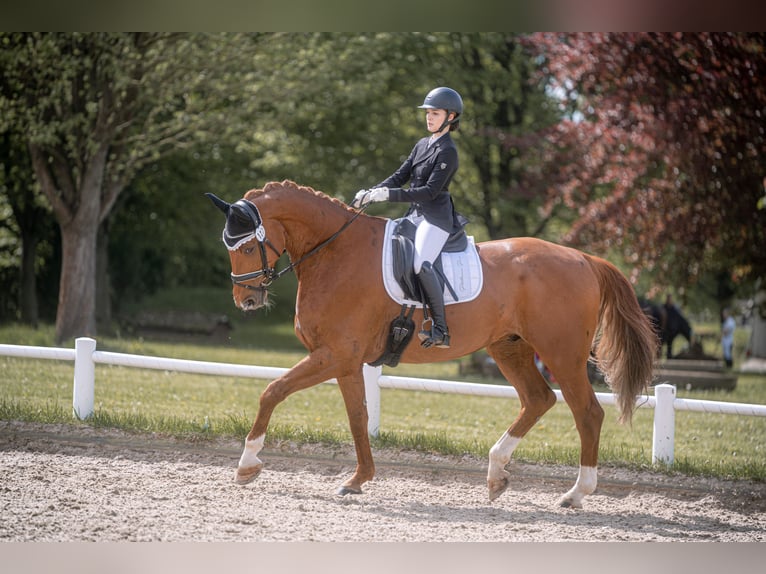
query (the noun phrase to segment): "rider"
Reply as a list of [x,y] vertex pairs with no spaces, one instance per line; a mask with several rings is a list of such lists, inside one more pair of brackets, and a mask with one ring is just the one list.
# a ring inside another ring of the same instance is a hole
[[[458,152],[449,132],[457,130],[463,107],[461,96],[453,89],[446,87],[437,87],[429,92],[420,108],[426,110],[426,126],[431,135],[423,138],[417,142],[406,161],[389,177],[370,190],[360,190],[351,204],[362,206],[372,202],[388,201],[412,203],[406,216],[416,224],[414,270],[432,314],[431,329],[420,331],[419,336],[424,347],[434,346],[448,349],[450,341],[445,315],[443,287],[433,267],[433,263],[437,258],[449,236],[464,226],[467,220],[455,211],[448,187],[458,168]],[[408,188],[401,188],[407,181],[411,182]]]

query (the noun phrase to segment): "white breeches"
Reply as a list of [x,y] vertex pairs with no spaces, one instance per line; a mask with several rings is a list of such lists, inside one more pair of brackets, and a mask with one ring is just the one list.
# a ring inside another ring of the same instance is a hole
[[424,220],[418,224],[415,236],[414,246],[415,250],[413,266],[415,274],[419,273],[422,267],[423,263],[428,262],[432,263],[439,255],[444,245],[449,237],[449,233],[436,226],[432,225],[428,221]]

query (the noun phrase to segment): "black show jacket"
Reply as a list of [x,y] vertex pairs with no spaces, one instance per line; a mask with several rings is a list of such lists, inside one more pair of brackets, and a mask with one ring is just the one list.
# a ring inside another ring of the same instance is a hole
[[[456,213],[448,188],[449,184],[458,168],[458,152],[451,137],[449,133],[442,136],[429,146],[429,137],[425,137],[417,142],[406,161],[389,177],[376,187],[389,187],[389,202],[412,202],[411,211],[414,207],[430,223],[450,233],[457,231],[464,223],[464,219]],[[401,188],[407,181],[411,181],[408,188]]]

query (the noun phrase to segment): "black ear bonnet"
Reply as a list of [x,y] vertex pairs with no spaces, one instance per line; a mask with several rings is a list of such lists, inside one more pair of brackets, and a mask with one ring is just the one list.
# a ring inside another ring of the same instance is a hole
[[246,200],[241,199],[229,206],[226,222],[223,233],[223,240],[227,248],[231,251],[236,251],[239,247],[255,238],[262,242],[265,238],[265,230],[262,224],[262,220],[257,208],[254,204]]

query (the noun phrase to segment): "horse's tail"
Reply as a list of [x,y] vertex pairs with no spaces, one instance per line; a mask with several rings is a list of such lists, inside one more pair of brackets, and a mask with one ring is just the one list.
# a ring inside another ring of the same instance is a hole
[[653,376],[657,337],[648,319],[639,305],[635,294],[630,284],[623,274],[611,263],[596,257],[589,257],[592,267],[598,278],[601,295],[597,343],[594,350],[598,366],[605,375],[605,379],[617,397],[621,413],[620,422],[630,422],[634,413],[636,397],[646,392]]

